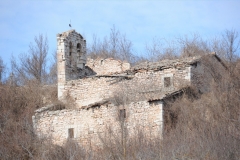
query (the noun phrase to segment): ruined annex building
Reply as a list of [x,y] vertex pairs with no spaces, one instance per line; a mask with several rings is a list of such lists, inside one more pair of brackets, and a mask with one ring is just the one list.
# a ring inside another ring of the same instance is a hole
[[[129,136],[133,136],[138,129],[142,131],[151,137],[162,137],[164,128],[164,114],[165,100],[182,94],[186,88],[192,84],[196,84],[200,92],[207,92],[210,81],[208,70],[203,63],[204,56],[198,56],[172,60],[166,60],[158,62],[145,62],[133,67],[128,63],[112,59],[87,59],[86,54],[86,40],[78,33],[74,29],[57,35],[58,90],[58,99],[71,106],[66,109],[55,110],[51,105],[36,110],[33,118],[33,122],[36,134],[40,137],[50,137],[55,144],[62,145],[69,139],[74,140],[82,145],[87,145],[91,142],[91,145],[101,146],[101,137],[106,136],[110,127],[112,133],[118,135],[121,131],[121,123],[127,131]],[[214,54],[210,54],[204,57],[208,59],[217,63],[215,64],[222,64],[221,60]],[[207,83],[203,81],[199,81],[199,79],[205,80]]]

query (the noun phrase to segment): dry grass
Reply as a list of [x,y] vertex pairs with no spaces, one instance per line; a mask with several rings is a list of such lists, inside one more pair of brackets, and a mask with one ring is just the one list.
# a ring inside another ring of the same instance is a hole
[[[129,137],[123,123],[119,123],[121,132],[117,134],[111,132],[111,125],[106,131],[106,136],[99,136],[102,142],[103,146],[100,150],[92,149],[87,150],[75,142],[70,141],[61,147],[53,145],[50,140],[43,139],[39,139],[34,135],[31,117],[36,109],[46,104],[43,100],[46,93],[41,86],[34,83],[30,83],[23,87],[17,87],[1,84],[0,89],[0,110],[2,114],[0,116],[0,143],[5,145],[0,145],[0,153],[1,159],[57,159],[126,159],[130,160],[139,159],[206,159],[213,160],[229,159],[234,160],[240,158],[240,119],[239,121],[240,110],[239,106],[240,102],[240,71],[236,63],[231,72],[227,72],[222,79],[211,83],[211,92],[204,94],[194,95],[191,93],[182,97],[172,102],[167,102],[168,106],[165,110],[165,131],[163,141],[159,138],[149,138],[143,130],[139,129],[133,136]],[[49,89],[47,92],[53,95],[51,102],[57,102],[54,87],[51,92]]]

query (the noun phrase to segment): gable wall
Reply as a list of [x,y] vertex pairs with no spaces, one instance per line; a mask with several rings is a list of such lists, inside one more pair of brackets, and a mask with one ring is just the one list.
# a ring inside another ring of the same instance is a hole
[[191,67],[191,73],[192,85],[196,86],[202,93],[209,92],[211,89],[211,84],[214,80],[218,80],[218,79],[223,77],[227,70],[224,68],[223,64],[220,63],[214,55],[212,56],[204,57],[201,62],[199,62],[195,65]]

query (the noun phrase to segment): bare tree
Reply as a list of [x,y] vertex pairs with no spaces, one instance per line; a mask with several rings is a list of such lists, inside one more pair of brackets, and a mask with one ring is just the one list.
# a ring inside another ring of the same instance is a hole
[[178,57],[176,45],[174,41],[172,41],[170,42],[165,39],[162,39],[154,38],[151,44],[147,44],[146,47],[146,52],[148,57],[146,58],[150,61],[160,61],[166,59],[176,59]]
[[135,61],[135,56],[133,54],[132,50],[132,46],[133,46],[131,41],[127,39],[125,34],[121,36],[119,43],[119,56],[123,58],[121,59],[129,62],[132,63]]
[[109,50],[112,55],[116,57],[117,53],[119,49],[120,31],[119,33],[118,29],[117,31],[114,24],[113,27],[111,29],[109,41],[110,46],[110,50]]
[[150,61],[159,61],[157,60],[161,57],[160,56],[162,53],[163,44],[161,40],[154,38],[153,39],[151,44],[146,44],[146,47],[145,47],[149,62]]
[[5,66],[1,57],[0,58],[0,82],[2,81],[4,70],[5,72]]
[[17,75],[24,81],[33,79],[38,81],[39,83],[43,83],[45,78],[46,78],[46,67],[48,51],[48,40],[46,36],[45,37],[41,34],[37,35],[39,36],[35,36],[34,41],[34,43],[30,43],[28,52],[24,54],[20,54],[19,59],[19,63],[16,62],[15,58],[12,59],[12,63],[13,71]]
[[50,84],[56,84],[57,82],[57,52],[55,51],[54,53],[53,51],[51,63],[50,65],[49,72],[47,78],[47,82]]
[[179,37],[177,41],[178,41],[179,47],[180,48],[179,50],[181,54],[181,56],[186,57],[199,55],[203,55],[211,52],[209,48],[209,45],[207,39],[206,41],[202,39],[202,37],[198,34],[195,33],[190,36]]
[[132,46],[133,46],[131,41],[127,39],[126,35],[125,34],[121,34],[119,30],[116,29],[114,25],[112,26],[109,37],[106,36],[102,41],[98,39],[96,35],[93,35],[93,41],[92,45],[88,49],[88,56],[92,57],[90,58],[95,58],[99,57],[104,58],[113,58],[122,60],[127,61],[131,63],[133,63],[135,60],[136,59],[132,52],[133,52]]
[[226,30],[222,36],[223,40],[222,44],[225,52],[225,58],[230,62],[232,62],[236,60],[237,56],[237,54],[240,44],[239,36],[237,31],[232,29],[233,30]]

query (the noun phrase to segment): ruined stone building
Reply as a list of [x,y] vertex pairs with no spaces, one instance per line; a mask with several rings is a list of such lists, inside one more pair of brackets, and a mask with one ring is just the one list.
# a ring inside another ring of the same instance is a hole
[[[120,123],[124,122],[124,126],[127,130],[129,135],[133,135],[136,130],[140,129],[148,134],[152,137],[156,136],[161,137],[164,129],[164,100],[168,98],[182,93],[186,87],[196,82],[200,92],[205,92],[208,88],[205,83],[199,82],[199,78],[205,78],[208,82],[206,69],[202,63],[203,57],[199,56],[172,60],[166,60],[159,62],[145,62],[135,66],[131,67],[129,63],[116,60],[110,58],[106,59],[87,59],[86,54],[86,40],[78,33],[74,29],[57,35],[58,91],[58,99],[73,107],[60,110],[52,110],[51,106],[38,109],[33,117],[33,122],[37,135],[41,137],[51,137],[55,144],[61,145],[69,139],[72,139],[82,145],[92,144],[101,146],[101,141],[99,137],[106,135],[107,128],[111,127],[111,130],[116,133],[120,132]],[[207,59],[211,59],[212,61],[221,62],[219,58],[214,54],[209,54]]]

